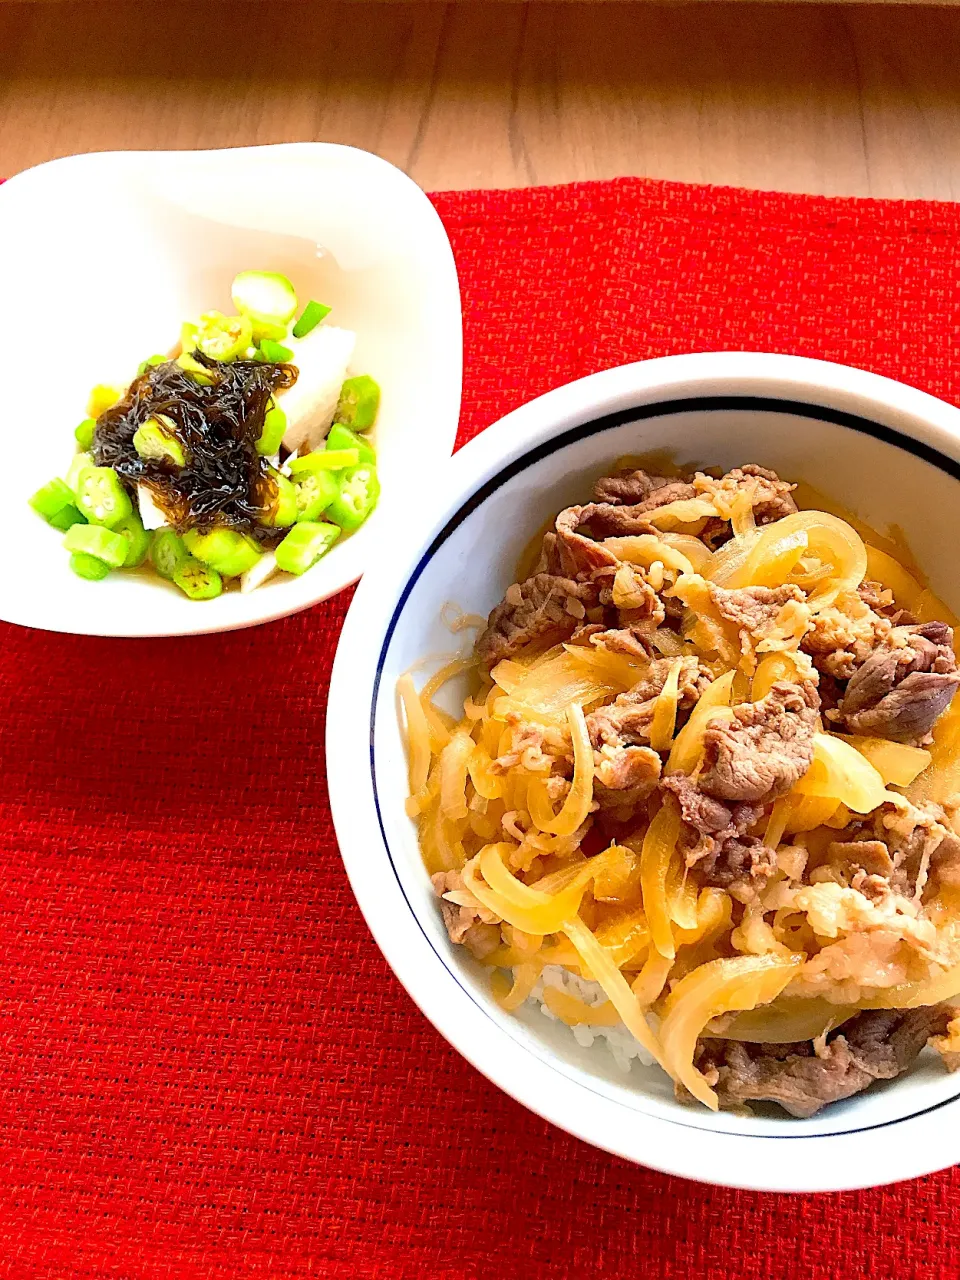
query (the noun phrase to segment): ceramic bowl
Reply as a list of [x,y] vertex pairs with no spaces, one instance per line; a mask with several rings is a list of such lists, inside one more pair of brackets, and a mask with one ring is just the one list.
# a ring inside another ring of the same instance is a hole
[[[333,144],[309,143],[218,151],[91,154],[53,161],[15,177],[0,188],[0,278],[3,282],[0,347],[14,366],[5,386],[0,448],[8,459],[0,518],[0,543],[5,549],[0,614],[6,620],[59,631],[138,636],[218,631],[246,626],[295,612],[328,597],[359,577],[383,538],[384,512],[452,451],[459,414],[461,375],[460,297],[452,254],[441,221],[424,193],[398,169],[369,153]],[[232,589],[213,601],[193,602],[149,572],[117,574],[95,584],[73,576],[59,536],[26,506],[29,495],[50,477],[64,474],[75,448],[73,434],[94,383],[127,383],[142,358],[176,343],[182,321],[212,308],[231,312],[230,285],[235,272],[249,268],[281,270],[293,280],[301,299],[320,298],[332,307],[331,321],[359,334],[352,367],[375,375],[384,390],[376,437],[383,503],[365,525],[301,578],[280,575],[247,596]]]
[[773,467],[784,477],[806,480],[880,528],[899,525],[936,590],[954,610],[960,608],[954,549],[960,540],[960,411],[914,389],[862,371],[805,359],[760,354],[726,353],[674,357],[621,367],[569,384],[524,406],[485,431],[450,460],[436,501],[399,533],[365,575],[347,617],[333,672],[328,718],[328,776],[335,823],[344,862],[360,906],[381,949],[413,999],[452,1045],[490,1079],[533,1111],[581,1138],[624,1158],[674,1174],[739,1187],[779,1191],[838,1190],[895,1181],[944,1167],[960,1160],[960,1073],[950,1076],[930,1050],[909,1074],[802,1121],[779,1115],[715,1114],[676,1103],[670,1081],[658,1068],[637,1066],[624,1076],[604,1048],[581,1049],[567,1028],[524,1006],[519,1017],[506,1014],[490,999],[488,979],[462,948],[449,944],[404,804],[408,781],[394,689],[399,674],[458,648],[444,621],[446,603],[484,615],[502,596],[524,547],[551,514],[589,494],[592,483],[619,456],[667,449],[679,462],[728,467],[750,461]]

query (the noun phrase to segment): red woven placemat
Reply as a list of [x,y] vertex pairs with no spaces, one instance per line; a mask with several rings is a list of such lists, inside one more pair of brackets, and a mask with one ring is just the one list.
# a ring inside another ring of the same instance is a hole
[[[588,1280],[626,1276],[712,1279],[958,1276],[960,1179],[955,1172],[872,1193],[789,1199],[724,1191],[658,1176],[592,1150],[529,1115],[462,1062],[415,1010],[384,964],[351,898],[332,832],[324,778],[324,705],[345,596],[283,622],[229,635],[158,641],[103,641],[0,627],[0,1271],[13,1277],[277,1277]],[[465,311],[466,365],[462,441],[520,402],[567,380],[626,360],[717,347],[800,353],[861,365],[955,400],[960,213],[955,206],[830,200],[632,181],[541,190],[437,196],[458,259]]]

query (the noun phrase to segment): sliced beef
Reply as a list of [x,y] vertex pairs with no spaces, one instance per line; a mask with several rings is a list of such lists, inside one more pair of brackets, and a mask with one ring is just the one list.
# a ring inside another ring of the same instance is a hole
[[604,538],[610,536],[628,536],[658,532],[648,519],[649,509],[639,510],[643,504],[625,506],[603,503],[591,503],[581,508],[581,525],[586,526],[595,538]]
[[609,652],[637,660],[650,660],[656,652],[652,642],[649,628],[637,626],[625,628],[606,628],[600,625],[583,628],[573,636],[575,643],[585,639],[591,645]]
[[780,519],[797,511],[797,506],[791,495],[795,486],[781,480],[775,472],[752,464],[736,468],[723,475],[720,480],[709,483],[706,477],[698,477],[698,488],[705,492],[716,492],[723,496],[728,504],[735,499],[738,493],[748,487],[754,491],[753,511],[757,524],[766,524]]
[[865,839],[856,841],[840,840],[832,842],[828,847],[828,856],[831,862],[847,864],[854,872],[864,871],[870,875],[882,876],[889,881],[895,877],[899,869],[886,845],[880,839]]
[[625,468],[598,480],[594,486],[592,500],[596,503],[615,505],[636,505],[648,498],[655,488],[661,487],[667,482],[664,477],[649,475],[645,470]]
[[680,633],[685,615],[686,607],[683,602],[677,595],[667,593],[663,596],[662,601],[665,611],[666,625]]
[[625,468],[597,481],[593,493],[594,502],[602,504],[637,506],[656,498],[654,505],[663,505],[667,502],[677,500],[673,495],[682,489],[685,496],[695,496],[693,486],[684,482],[657,475],[652,475],[644,470]]
[[[653,792],[660,777],[661,763],[659,755],[649,747],[650,731],[657,698],[662,690],[674,660],[661,658],[652,661],[643,679],[632,689],[616,698],[613,703],[597,709],[586,717],[587,730],[595,750],[596,781],[595,797],[601,809],[619,811],[615,815],[624,821],[631,810]],[[692,707],[712,678],[695,658],[683,658],[679,683],[680,701],[677,707],[685,712]]]
[[812,617],[812,625],[801,642],[801,649],[810,656],[819,673],[839,681],[848,680],[890,633],[892,626],[890,620],[873,611],[863,601],[857,600],[858,608],[826,607]]
[[[896,809],[891,805],[882,806],[869,815],[855,819],[837,834],[837,839],[828,847],[828,862],[814,872],[812,878],[837,880],[864,891],[864,885],[853,883],[860,871],[867,877],[881,877],[890,890],[910,897],[923,892],[927,884],[960,886],[960,838],[954,832],[941,806],[929,801],[920,807],[905,803]],[[875,882],[865,888],[872,895],[880,886]]]
[[932,1047],[939,1053],[944,1064],[948,1071],[952,1073],[960,1069],[960,1015],[955,1007],[954,1016],[948,1026],[945,1035],[934,1038],[931,1042]]
[[874,901],[879,901],[892,891],[907,896],[913,891],[906,868],[896,862],[885,844],[881,840],[867,838],[860,840],[839,840],[832,842],[827,849],[827,861],[809,875],[812,883],[830,880],[855,889]]
[[781,681],[774,684],[769,694],[757,702],[740,704],[734,708],[733,721],[709,723],[704,734],[704,768],[697,785],[706,794],[725,801],[766,802],[787,792],[812,763],[819,700],[815,687],[808,680],[799,685]]
[[514,712],[506,717],[513,730],[511,738],[510,750],[493,759],[491,767],[492,772],[499,776],[520,765],[536,770],[553,765],[553,758],[546,755],[543,750],[545,740],[544,731],[540,726],[522,720]]
[[820,670],[817,688],[821,703],[821,711],[830,722],[834,724],[835,718],[831,713],[836,710],[843,696],[844,686],[834,677]]
[[878,615],[889,619],[894,623],[906,625],[915,623],[916,619],[906,611],[899,608],[894,599],[892,591],[876,581],[865,579],[857,589],[857,593],[865,605],[873,612]]
[[587,728],[594,746],[597,751],[604,746],[617,747],[649,743],[650,732],[656,696],[641,700],[634,697],[631,692],[619,695],[611,704],[599,708],[586,717]]
[[734,898],[743,903],[752,901],[777,869],[777,856],[775,850],[763,844],[761,840],[750,836],[734,836],[724,840],[717,845],[715,852],[707,856],[699,866],[701,883],[727,890]]
[[561,571],[572,578],[588,576],[599,570],[610,568],[615,571],[619,562],[615,556],[599,542],[580,533],[579,528],[583,522],[582,515],[586,508],[575,506],[561,512],[556,521],[556,545]]
[[883,841],[869,838],[869,833],[860,839],[832,841],[826,851],[826,860],[812,870],[809,877],[811,883],[833,882],[857,891],[877,905],[881,905],[893,894],[913,899],[929,880],[932,848],[936,843],[936,839],[926,845],[926,855],[921,848],[915,856],[907,857],[899,851],[889,849]]
[[726,479],[745,477],[744,483],[749,483],[751,479],[757,481],[757,499],[754,504],[754,513],[757,524],[770,523],[797,512],[798,508],[792,496],[795,485],[782,481],[775,471],[752,464],[748,464],[741,468],[727,473]]
[[463,943],[479,960],[491,953],[500,943],[499,918],[478,903],[464,887],[460,873],[456,871],[434,873],[431,879],[434,890],[439,898],[442,918],[452,943]]
[[582,583],[557,575],[538,573],[524,582],[510,586],[503,601],[489,615],[487,627],[477,640],[475,651],[477,658],[489,669],[502,659],[513,657],[531,643],[559,642],[570,636],[583,618],[585,609],[597,604],[597,588],[591,583]]
[[557,535],[552,529],[543,535],[539,557],[529,576],[535,576],[539,574],[548,574],[558,576],[563,576],[557,542]]
[[734,478],[741,484],[757,483],[757,495],[754,504],[754,515],[757,523],[762,525],[776,521],[797,512],[798,508],[792,496],[795,485],[782,481],[775,471],[752,464],[748,464],[741,468],[732,470],[723,478],[728,482]]
[[[461,941],[476,959],[482,961],[500,946],[502,939],[499,925],[493,924],[476,923],[470,926],[464,931]],[[446,924],[447,918],[446,913],[450,908],[451,904],[441,902],[441,909]]]
[[[661,658],[653,661],[642,679],[630,690],[620,695],[610,704],[597,709],[585,718],[593,746],[598,750],[604,746],[618,747],[648,743],[650,726],[656,700],[662,690],[675,659]],[[711,680],[710,672],[695,658],[686,656],[682,661],[679,683],[680,700],[678,707],[684,709],[692,707]]]
[[931,852],[930,874],[938,883],[960,889],[960,838],[952,830],[948,830]]
[[[683,774],[672,774],[662,779],[661,789],[675,797],[679,803],[682,821],[700,836],[710,837],[716,845],[725,840],[742,836],[758,821],[763,807],[743,803],[725,804],[719,800],[703,793],[692,779]],[[687,866],[694,866],[698,860],[714,851],[709,846],[698,853],[690,852],[687,856]]]
[[699,1041],[696,1066],[716,1088],[722,1108],[740,1109],[752,1101],[773,1101],[792,1115],[807,1119],[829,1104],[861,1092],[877,1080],[893,1079],[910,1068],[930,1037],[944,1032],[951,1016],[947,1005],[904,1011],[864,1011],[842,1025],[817,1053],[813,1042],[781,1045],[765,1045],[704,1037]]
[[733,537],[732,527],[729,521],[716,517],[710,517],[700,532],[699,537],[710,551],[716,551]]
[[661,791],[672,795],[679,802],[681,817],[685,825],[682,846],[687,867],[696,867],[698,878],[702,884],[725,888],[741,902],[750,901],[776,868],[776,853],[746,833],[760,818],[763,807],[742,803],[728,805],[703,793],[692,779],[682,774],[674,774],[661,779]]
[[710,596],[721,616],[752,636],[759,635],[773,624],[783,606],[791,601],[802,602],[805,598],[801,590],[794,585],[785,585],[777,588],[753,587],[730,590],[709,583]]
[[655,490],[646,498],[634,506],[634,510],[638,513],[648,513],[675,502],[689,500],[698,496],[697,492],[693,485],[685,481],[679,480],[671,480]]
[[627,505],[604,502],[597,502],[569,509],[577,512],[576,530],[597,539],[616,536],[630,536],[648,533],[657,534],[658,530],[649,520],[650,513],[669,503],[701,496],[687,482],[671,481],[654,491],[639,503]]
[[930,741],[933,725],[949,705],[960,681],[952,645],[952,629],[944,623],[930,622],[918,625],[896,627],[852,675],[838,708],[839,718],[850,732],[883,737],[916,746]]

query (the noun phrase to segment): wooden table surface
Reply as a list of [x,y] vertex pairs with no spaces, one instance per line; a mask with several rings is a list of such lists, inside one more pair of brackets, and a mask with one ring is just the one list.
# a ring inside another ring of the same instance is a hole
[[118,148],[202,148],[309,139],[342,141],[375,151],[405,169],[427,189],[548,183],[631,174],[834,194],[957,199],[960,186],[960,9],[910,6],[550,4],[376,4],[297,0],[245,3],[235,0],[100,0],[96,3],[0,4],[0,170],[8,175],[51,157],[87,150]]

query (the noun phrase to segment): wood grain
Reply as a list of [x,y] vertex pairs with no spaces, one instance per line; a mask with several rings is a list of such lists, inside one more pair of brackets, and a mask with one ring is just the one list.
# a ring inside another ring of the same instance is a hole
[[365,147],[400,165],[427,189],[548,183],[631,174],[835,194],[956,199],[960,188],[960,9],[870,6],[567,4],[305,3],[238,4],[230,0],[102,1],[95,5],[74,1],[60,4],[0,3],[0,170],[9,174],[52,157],[85,150],[230,146],[321,138]]

